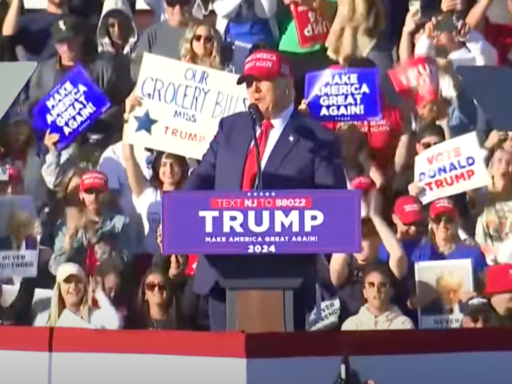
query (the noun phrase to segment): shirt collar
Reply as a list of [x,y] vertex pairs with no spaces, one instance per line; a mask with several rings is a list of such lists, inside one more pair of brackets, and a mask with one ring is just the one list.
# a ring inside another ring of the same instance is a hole
[[270,120],[271,123],[274,128],[280,131],[284,129],[285,126],[288,122],[294,110],[294,106],[293,103],[282,112],[276,117],[275,118]]

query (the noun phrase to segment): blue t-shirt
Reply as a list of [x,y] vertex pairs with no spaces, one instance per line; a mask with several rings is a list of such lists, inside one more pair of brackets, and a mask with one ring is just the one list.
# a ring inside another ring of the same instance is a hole
[[[414,239],[399,240],[405,253],[409,260],[411,260],[411,257],[415,250],[418,245],[422,242],[422,238]],[[378,251],[379,259],[384,262],[389,263],[389,254],[385,247],[383,243],[380,243]]]
[[411,262],[414,263],[422,261],[448,260],[467,259],[471,259],[472,265],[473,273],[479,274],[485,270],[487,265],[484,255],[479,248],[475,246],[471,246],[461,242],[456,245],[455,249],[446,255],[439,253],[436,246],[430,241],[425,241],[417,246],[411,257]]
[[241,3],[237,12],[236,15],[229,20],[225,33],[226,40],[231,41],[236,41],[251,45],[264,43],[271,47],[277,44],[276,40],[274,36],[268,19],[259,18],[254,11],[254,0],[248,0]]

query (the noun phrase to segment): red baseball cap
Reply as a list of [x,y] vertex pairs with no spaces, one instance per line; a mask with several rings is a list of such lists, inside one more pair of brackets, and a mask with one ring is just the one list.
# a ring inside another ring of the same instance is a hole
[[87,190],[93,189],[105,191],[108,191],[108,177],[103,172],[97,171],[89,171],[83,175],[80,184],[80,191],[83,192]]
[[279,77],[291,77],[291,70],[289,65],[285,61],[283,57],[278,52],[262,49],[254,52],[246,58],[244,65],[243,74],[237,79],[237,85],[239,85],[254,79],[271,81]]
[[429,213],[430,218],[433,218],[437,216],[437,215],[444,214],[454,217],[457,215],[457,212],[454,205],[453,204],[449,199],[446,199],[442,198],[444,199],[439,199],[432,202],[430,206]]
[[512,292],[512,264],[501,264],[497,265],[488,266],[486,273],[486,282],[485,293],[488,295],[503,293]]
[[419,200],[415,196],[405,195],[407,196],[402,196],[396,199],[393,212],[403,224],[408,225],[424,222],[425,220],[425,216],[423,213],[422,206]]

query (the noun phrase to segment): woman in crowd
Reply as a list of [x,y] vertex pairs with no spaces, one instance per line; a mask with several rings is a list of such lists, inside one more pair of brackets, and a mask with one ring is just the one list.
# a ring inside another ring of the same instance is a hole
[[88,171],[82,168],[71,168],[64,175],[59,176],[52,199],[50,199],[50,204],[41,216],[42,235],[41,239],[41,243],[53,250],[55,241],[57,234],[57,224],[65,218],[66,207],[76,207],[80,205],[79,190],[81,178]]
[[105,197],[108,192],[108,181],[105,175],[98,171],[89,171],[82,176],[79,189],[80,206],[67,208],[65,221],[59,225],[59,232],[55,241],[54,253],[50,261],[49,270],[55,274],[59,266],[65,262],[72,261],[84,266],[88,275],[92,275],[100,261],[97,257],[98,253],[105,254],[99,248],[110,248],[126,261],[131,258],[134,247],[128,225],[128,220],[125,216],[117,215],[105,209]]
[[152,171],[149,181],[145,177],[135,157],[133,145],[124,142],[123,153],[129,185],[132,191],[136,210],[142,216],[145,232],[145,239],[146,251],[152,254],[159,254],[160,250],[157,241],[157,232],[161,222],[161,207],[162,193],[180,189],[188,175],[188,164],[186,158],[173,154],[160,152],[156,152],[151,164]]
[[17,113],[11,113],[9,120],[0,130],[0,145],[2,162],[9,164],[17,168],[21,171],[21,177],[23,181],[25,193],[32,196],[35,201],[37,209],[41,209],[47,203],[47,189],[41,174],[42,163],[38,155],[38,150],[34,132],[28,121],[28,117],[21,112]]
[[[181,312],[184,320],[187,325],[188,329],[201,330],[208,330],[207,310],[207,306],[203,298],[193,291],[194,277],[187,274],[189,259],[189,255],[171,255],[169,256],[155,255],[153,262],[154,268],[160,268],[163,272],[168,274],[172,291],[179,300],[176,301],[181,307]],[[161,247],[161,228],[159,228],[159,244]]]
[[[116,310],[104,292],[101,286],[96,284],[92,278],[90,282],[91,286],[88,286],[87,278],[84,271],[79,265],[72,263],[64,263],[59,266],[56,275],[56,281],[51,302],[51,307],[49,311],[41,313],[36,319],[34,325],[39,326],[57,326],[60,318],[65,311],[67,311],[76,316],[84,322],[89,323],[93,328],[120,329],[123,325],[121,316]],[[94,297],[98,303],[99,309],[92,308],[89,303],[90,294]]]
[[478,195],[482,209],[477,221],[475,233],[475,239],[481,247],[489,264],[507,262],[507,260],[497,260],[500,245],[507,240],[512,232],[512,226],[510,220],[512,216],[512,152],[502,149],[498,149],[494,154],[490,163],[489,170],[491,177],[491,184]]
[[[106,296],[107,296],[121,316],[126,317],[130,302],[126,296],[126,266],[120,257],[109,257],[100,262],[93,277],[97,286],[101,287]],[[90,298],[90,305],[94,308],[98,308],[98,302],[91,297]]]
[[387,71],[393,64],[393,60],[391,52],[391,47],[387,46],[383,32],[385,27],[385,11],[381,0],[340,0],[338,3],[338,10],[326,42],[328,56],[332,59],[342,64],[346,57],[354,55],[368,57],[375,62],[381,71]]
[[149,269],[141,282],[137,298],[136,308],[130,315],[130,319],[128,324],[128,328],[144,329],[150,329],[154,330],[163,329],[185,329],[187,325],[184,321],[181,309],[180,300],[173,288],[169,276],[158,267],[154,267]]
[[440,199],[435,201],[430,205],[429,214],[429,224],[430,230],[429,237],[424,242],[417,246],[410,259],[414,263],[421,261],[442,260],[471,259],[473,272],[477,276],[481,275],[484,271],[486,267],[486,261],[481,251],[477,246],[469,245],[460,239],[458,231],[458,215],[455,207],[451,200],[447,199]]
[[210,26],[205,24],[200,25],[191,25],[187,30],[181,42],[181,60],[187,62],[215,69],[223,69],[223,63],[221,59],[221,48],[222,40],[218,31]]

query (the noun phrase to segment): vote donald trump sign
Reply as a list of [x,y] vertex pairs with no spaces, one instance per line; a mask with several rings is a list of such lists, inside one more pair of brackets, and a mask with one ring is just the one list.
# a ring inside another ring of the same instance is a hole
[[424,151],[415,158],[415,181],[423,188],[423,192],[419,197],[422,203],[425,204],[437,199],[468,191],[488,185],[491,181],[483,159],[482,151],[475,132],[472,132],[436,145]]

